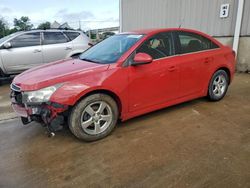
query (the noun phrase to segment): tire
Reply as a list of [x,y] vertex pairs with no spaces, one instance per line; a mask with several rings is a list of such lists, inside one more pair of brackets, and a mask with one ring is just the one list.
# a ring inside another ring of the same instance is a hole
[[93,94],[83,99],[78,103],[74,106],[70,113],[68,121],[69,125],[69,128],[74,135],[78,138],[87,142],[99,140],[105,137],[111,133],[114,129],[116,125],[119,113],[117,105],[113,98],[107,95],[103,94]]
[[217,70],[213,75],[210,81],[208,91],[208,98],[212,101],[218,101],[220,100],[225,96],[228,89],[229,83],[229,75],[223,70]]

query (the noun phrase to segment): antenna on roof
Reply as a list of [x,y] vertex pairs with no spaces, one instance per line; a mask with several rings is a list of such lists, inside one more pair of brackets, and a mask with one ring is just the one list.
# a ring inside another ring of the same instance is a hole
[[179,28],[183,27],[182,26],[183,21],[184,23],[184,18],[182,18],[180,23]]

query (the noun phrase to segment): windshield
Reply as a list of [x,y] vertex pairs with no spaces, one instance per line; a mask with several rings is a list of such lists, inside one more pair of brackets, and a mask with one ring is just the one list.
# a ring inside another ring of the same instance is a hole
[[143,37],[143,35],[129,34],[123,34],[119,35],[115,35],[97,44],[85,52],[80,55],[80,59],[83,60],[96,63],[103,64],[109,64],[114,63],[127,51],[138,41]]

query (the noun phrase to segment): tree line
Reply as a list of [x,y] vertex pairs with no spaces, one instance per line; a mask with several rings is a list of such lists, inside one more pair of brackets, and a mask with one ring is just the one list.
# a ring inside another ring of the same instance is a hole
[[[25,16],[23,16],[19,19],[15,18],[13,21],[14,28],[9,28],[9,25],[5,19],[0,17],[0,38],[4,37],[5,36],[9,35],[18,31],[25,31],[33,29],[35,29],[33,24],[31,24],[29,17]],[[38,25],[37,29],[50,29],[51,27],[51,23],[47,21],[48,22],[44,22]]]

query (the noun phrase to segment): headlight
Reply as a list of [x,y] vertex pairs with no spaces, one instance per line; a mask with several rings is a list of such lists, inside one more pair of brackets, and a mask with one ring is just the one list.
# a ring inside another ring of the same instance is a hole
[[58,84],[53,86],[47,87],[36,91],[32,91],[24,92],[23,94],[23,98],[22,96],[23,103],[37,103],[48,102],[53,93],[63,84]]

